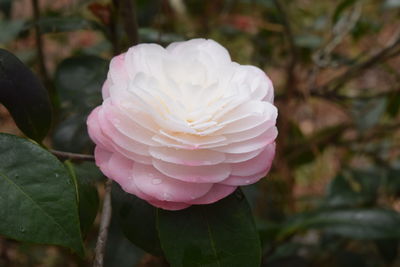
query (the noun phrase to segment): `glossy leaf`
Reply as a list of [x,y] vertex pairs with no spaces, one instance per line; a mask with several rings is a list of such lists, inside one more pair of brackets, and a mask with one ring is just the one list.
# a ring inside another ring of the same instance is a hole
[[320,229],[330,233],[350,238],[364,240],[391,239],[400,237],[400,231],[399,227],[400,221],[400,214],[392,210],[380,209],[374,208],[376,209],[353,209],[335,210],[321,211],[308,214],[299,215],[285,225],[284,230],[279,234],[282,239],[294,233],[310,229]]
[[99,206],[99,198],[97,190],[95,183],[96,176],[99,174],[95,173],[89,173],[91,172],[84,169],[91,168],[91,163],[87,162],[83,163],[79,165],[76,165],[69,161],[66,161],[65,164],[70,174],[74,181],[77,192],[77,198],[79,209],[79,214],[81,230],[84,236],[86,236],[92,226],[97,214]]
[[101,89],[106,77],[108,69],[108,61],[96,56],[77,56],[66,59],[60,63],[56,70],[55,79],[55,83],[61,99],[64,108],[69,108],[69,112],[76,111],[80,112],[90,110],[101,103]]
[[19,59],[9,52],[0,48],[0,102],[8,109],[17,125],[27,136],[39,142],[45,137],[50,127],[51,121],[51,106],[47,92],[39,80]]
[[4,13],[4,15],[8,18],[10,16],[12,4],[12,0],[0,0],[0,11]]
[[225,267],[260,267],[261,251],[259,238],[248,203],[241,191],[238,190],[230,196],[216,203],[208,205],[194,206],[188,208],[180,211],[169,211],[158,209],[157,223],[162,247],[168,261],[172,267],[212,266]]
[[88,134],[86,122],[87,114],[82,113],[78,113],[70,116],[60,123],[59,123],[54,132],[53,137],[53,144],[54,148],[59,150],[80,153],[80,152],[91,151],[93,150],[93,143],[90,139]]
[[114,183],[112,190],[112,199],[113,211],[119,222],[121,228],[126,237],[135,245],[152,254],[157,255],[163,255],[156,227],[156,208],[144,201],[134,196],[123,191],[120,186]]
[[144,251],[137,247],[131,242],[126,238],[119,224],[117,217],[118,216],[115,212],[115,210],[113,207],[113,214],[111,220],[106,247],[104,263],[104,267],[116,267],[114,266],[123,267],[132,267],[137,265],[144,253]]
[[[90,20],[80,17],[63,17],[41,17],[39,21],[38,20],[39,27],[42,33],[53,33],[68,32],[80,30],[93,30],[102,29],[100,25],[95,21]],[[27,25],[27,27],[32,27],[33,23],[29,24],[31,25]]]
[[70,248],[82,256],[84,252],[81,236],[75,187],[63,165],[51,154],[37,145],[25,139],[6,134],[0,134],[0,146],[2,150],[0,158],[0,234],[17,240],[43,244],[49,244],[58,245]]

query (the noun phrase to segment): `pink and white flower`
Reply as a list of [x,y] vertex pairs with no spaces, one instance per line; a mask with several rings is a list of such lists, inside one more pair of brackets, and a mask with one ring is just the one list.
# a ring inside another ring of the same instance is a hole
[[212,40],[194,39],[189,41],[172,43],[166,48],[153,44],[141,44],[130,48],[127,52],[112,59],[107,79],[102,89],[103,103],[92,111],[87,121],[90,137],[96,144],[95,153],[96,163],[104,174],[118,183],[125,191],[145,200],[157,207],[170,210],[179,210],[194,204],[206,204],[215,202],[229,195],[239,186],[255,183],[267,174],[271,166],[275,151],[277,109],[273,104],[273,86],[266,74],[257,67],[239,64],[232,61],[226,49]]

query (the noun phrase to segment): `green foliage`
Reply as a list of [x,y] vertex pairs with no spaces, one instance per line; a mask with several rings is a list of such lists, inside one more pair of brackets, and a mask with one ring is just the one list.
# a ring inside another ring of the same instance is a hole
[[51,154],[37,145],[21,138],[6,134],[0,134],[0,146],[2,150],[0,157],[0,218],[0,234],[17,240],[44,244],[52,244],[64,246],[70,248],[82,256],[84,252],[79,224],[76,188],[63,165]]
[[7,107],[18,127],[29,137],[40,143],[45,136],[50,128],[51,120],[51,106],[47,92],[39,80],[19,59],[9,52],[0,48],[0,102]]
[[179,211],[169,211],[158,209],[157,216],[157,224],[162,247],[166,257],[172,267],[207,266],[233,267],[238,266],[259,267],[261,258],[261,251],[259,238],[257,234],[250,209],[241,191],[236,191],[234,194],[214,204],[199,206],[193,206],[187,209]]
[[57,127],[54,134],[54,146],[58,149],[75,152],[89,151],[92,145],[87,132],[86,119],[90,111],[95,107],[101,103],[101,88],[107,73],[109,63],[105,60],[99,57],[93,56],[82,55],[74,57],[67,58],[58,65],[55,76],[55,82],[57,90],[59,94],[64,119]]
[[91,163],[83,163],[79,165],[74,165],[71,161],[66,161],[65,164],[68,171],[74,182],[76,189],[77,193],[77,199],[79,210],[80,225],[83,236],[86,236],[92,226],[97,214],[99,206],[99,198],[95,182],[97,178],[103,176],[99,172],[97,168],[93,168]]
[[114,184],[112,190],[114,213],[125,236],[133,243],[144,250],[155,255],[163,255],[156,227],[156,208],[152,206],[143,200],[140,199],[133,195],[124,192],[118,185]]

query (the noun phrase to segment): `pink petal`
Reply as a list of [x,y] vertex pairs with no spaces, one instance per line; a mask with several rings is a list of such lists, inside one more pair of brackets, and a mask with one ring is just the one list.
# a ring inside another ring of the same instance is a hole
[[145,194],[158,200],[164,201],[183,202],[198,198],[206,194],[211,189],[212,185],[211,183],[202,183],[200,184],[183,182],[166,176],[151,166],[138,163],[134,163],[133,173],[134,181],[139,190]]
[[149,203],[156,207],[166,210],[172,210],[172,211],[184,209],[190,206],[189,204],[184,203],[172,202],[168,201],[150,200]]
[[236,154],[251,152],[262,148],[274,141],[277,135],[277,131],[276,127],[273,127],[268,130],[262,134],[252,139],[247,140],[240,142],[232,143],[224,146],[218,147],[213,148],[213,150],[221,152]]
[[268,145],[259,155],[247,161],[246,161],[239,163],[231,164],[232,171],[231,174],[235,176],[249,176],[254,174],[259,173],[266,169],[268,166],[268,170],[271,165],[275,154],[275,143],[271,143],[273,144]]
[[185,203],[192,204],[208,204],[213,203],[229,195],[233,192],[234,192],[237,187],[236,186],[232,186],[220,184],[214,184],[210,191],[205,195],[199,198],[190,201]]

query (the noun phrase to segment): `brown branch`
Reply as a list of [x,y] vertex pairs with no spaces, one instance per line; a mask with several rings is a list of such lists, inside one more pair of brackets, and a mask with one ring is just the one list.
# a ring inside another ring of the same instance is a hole
[[70,159],[68,160],[83,161],[94,161],[95,159],[93,155],[82,154],[67,152],[55,150],[52,149],[48,151],[52,152],[51,153],[61,160],[65,160]]
[[43,46],[44,46],[39,22],[40,20],[40,10],[38,0],[31,0],[33,11],[34,31],[36,44],[36,48],[40,73],[43,80],[44,84],[48,91],[50,96],[50,99],[55,100],[55,96],[56,94],[55,89],[53,86],[49,77],[48,71],[46,67],[45,60],[45,56]]
[[119,8],[121,16],[123,23],[124,29],[127,35],[129,42],[130,46],[138,44],[139,42],[138,26],[137,22],[135,6],[134,0],[119,0]]
[[103,267],[104,263],[104,256],[108,234],[108,230],[110,225],[112,212],[111,200],[111,196],[112,180],[108,180],[105,184],[105,194],[103,204],[102,212],[101,216],[99,233],[95,249],[95,257],[93,267]]
[[379,64],[399,55],[400,53],[400,30],[395,35],[393,39],[385,47],[363,62],[350,68],[345,72],[337,77],[329,81],[325,84],[317,88],[312,88],[311,92],[328,92],[335,92],[339,90],[342,86],[350,80],[360,75],[370,68],[378,64]]

